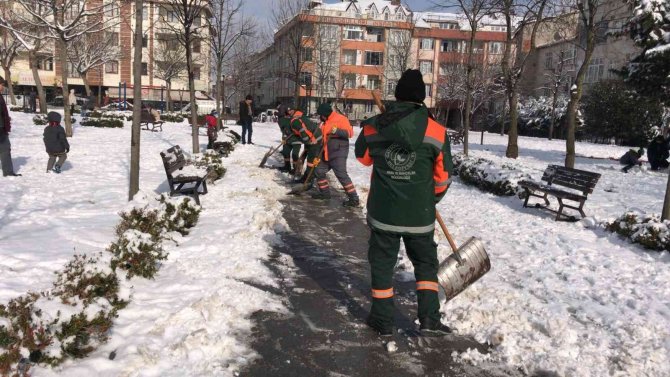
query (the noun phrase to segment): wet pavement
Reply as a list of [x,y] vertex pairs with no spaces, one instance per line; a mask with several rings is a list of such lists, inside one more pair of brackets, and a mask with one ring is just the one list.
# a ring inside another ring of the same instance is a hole
[[[253,348],[261,356],[240,372],[241,376],[497,376],[514,376],[519,374],[495,365],[480,367],[455,363],[451,356],[453,351],[463,352],[473,347],[486,354],[490,348],[467,337],[452,335],[440,338],[421,337],[418,331],[418,325],[414,323],[416,310],[415,282],[395,280],[397,314],[395,322],[398,330],[392,337],[380,337],[364,324],[370,304],[369,267],[367,261],[367,241],[369,233],[360,208],[354,209],[342,207],[343,195],[338,193],[329,201],[315,201],[306,194],[297,197],[288,195],[284,203],[284,217],[291,230],[281,234],[281,245],[276,246],[268,265],[281,281],[279,288],[266,288],[283,297],[290,314],[259,312],[254,315],[255,323]],[[398,349],[391,353],[387,348],[390,341],[394,341]]]

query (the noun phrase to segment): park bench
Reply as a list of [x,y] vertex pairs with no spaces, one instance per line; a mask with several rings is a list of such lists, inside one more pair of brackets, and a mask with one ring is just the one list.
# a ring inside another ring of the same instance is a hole
[[447,133],[449,137],[451,145],[453,145],[462,144],[464,140],[464,131],[462,130],[459,131],[455,130],[449,129],[448,128]]
[[160,120],[156,121],[149,111],[142,111],[140,121],[141,129],[145,130],[154,131],[162,131],[162,126],[164,122]]
[[[208,173],[192,165],[187,165],[186,159],[180,146],[176,145],[160,153],[166,173],[168,182],[170,189],[170,196],[177,194],[187,195],[193,197],[197,204],[200,205],[199,194],[207,194],[206,178]],[[203,190],[200,192],[200,187]]]
[[[583,210],[588,194],[592,193],[601,175],[600,174],[556,165],[549,165],[546,169],[541,179],[547,183],[525,180],[518,183],[525,191],[525,200],[523,206],[526,207],[531,196],[543,199],[547,209],[549,205],[548,195],[556,197],[558,201],[559,206],[555,220],[560,220],[563,215],[563,209],[568,208],[576,210],[581,214],[582,218],[586,216]],[[566,204],[564,200],[578,203],[578,206]],[[569,219],[574,220],[574,216],[570,216]],[[540,207],[539,203],[534,206]]]

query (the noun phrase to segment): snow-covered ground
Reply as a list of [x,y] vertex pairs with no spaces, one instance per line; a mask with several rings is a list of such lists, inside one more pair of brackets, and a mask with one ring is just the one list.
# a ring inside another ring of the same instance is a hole
[[[555,222],[551,214],[522,206],[522,201],[515,197],[497,197],[456,181],[438,207],[456,240],[462,242],[473,235],[482,239],[491,258],[492,270],[479,281],[442,308],[447,323],[457,328],[459,332],[498,345],[488,358],[472,352],[459,356],[480,363],[488,359],[509,363],[531,373],[543,370],[556,372],[563,376],[670,376],[670,254],[645,251],[601,230],[588,229],[583,223]],[[668,172],[652,172],[636,168],[627,174],[620,172],[618,162],[605,159],[577,158],[576,168],[602,173],[602,177],[586,204],[586,214],[602,219],[620,216],[628,207],[660,213]],[[486,133],[485,145],[471,144],[471,155],[511,164],[539,179],[548,164],[563,164],[565,142],[522,137],[519,141],[521,158],[514,161],[504,158],[507,138]],[[628,148],[578,143],[577,154],[604,158],[621,156]],[[367,191],[370,171],[353,160],[348,162],[355,183]],[[450,250],[445,238],[438,233],[441,254],[446,255]],[[471,133],[470,140],[479,143],[480,133]],[[461,152],[463,146],[455,146],[454,153]]]
[[[69,361],[57,369],[33,369],[35,376],[150,375],[162,376],[209,375],[230,375],[256,355],[249,347],[252,322],[249,315],[258,310],[284,311],[281,300],[258,287],[275,285],[272,273],[263,263],[269,255],[276,228],[282,226],[280,199],[287,190],[274,182],[275,171],[258,169],[258,161],[267,148],[261,143],[257,146],[239,146],[224,163],[228,170],[226,177],[209,186],[209,193],[201,197],[203,209],[198,224],[179,246],[167,242],[169,257],[154,280],[134,279],[128,285],[132,285],[131,304],[121,312],[112,330],[110,340],[84,360]],[[42,134],[43,126],[34,126],[29,115],[12,112],[13,126],[11,137],[15,167],[23,176],[3,179],[4,198],[0,213],[0,303],[24,293],[49,288],[58,269],[75,253],[91,253],[103,250],[112,240],[114,228],[119,219],[117,213],[127,208],[130,131],[129,122],[124,129],[105,129],[76,127],[69,156],[61,175],[45,174],[47,154],[43,151]],[[176,144],[190,150],[190,128],[185,124],[165,124],[163,132],[142,132],[141,195],[150,198],[168,189],[159,152]],[[257,137],[262,138],[265,131],[271,135],[277,128],[260,126],[256,130]],[[207,136],[201,136],[201,147],[205,145]]]
[[[502,361],[530,372],[552,371],[565,376],[670,376],[670,256],[666,253],[647,252],[603,231],[577,223],[554,222],[551,215],[530,208],[525,210],[518,198],[493,196],[455,181],[439,208],[458,242],[475,235],[484,241],[492,261],[492,270],[478,282],[443,307],[445,321],[463,333],[497,345],[489,357],[470,352],[456,357],[474,362]],[[259,309],[282,311],[281,299],[255,287],[275,284],[272,274],[263,263],[270,252],[276,227],[282,227],[280,200],[287,190],[276,183],[276,171],[256,168],[264,152],[280,140],[276,124],[255,124],[253,146],[239,146],[224,162],[228,169],[225,178],[210,187],[210,193],[201,197],[203,208],[199,223],[179,246],[169,246],[170,255],[154,281],[133,279],[133,298],[129,307],[121,311],[109,341],[84,360],[69,362],[56,370],[37,368],[34,375],[90,376],[231,375],[254,356],[250,345],[251,313]],[[14,125],[11,137],[15,167],[24,177],[2,179],[4,204],[0,205],[0,303],[29,291],[49,288],[54,274],[75,252],[98,252],[111,242],[118,212],[126,208],[130,129],[75,128],[70,157],[61,175],[45,174],[46,158],[41,138],[42,127],[33,125],[28,115],[13,113]],[[628,208],[660,212],[667,174],[636,169],[624,175],[615,160],[578,158],[576,167],[601,173],[602,177],[586,205],[587,214],[603,219],[619,216]],[[548,164],[562,164],[564,142],[520,137],[521,158],[512,162],[503,158],[506,139],[487,133],[484,146],[471,145],[472,155],[510,163],[538,178]],[[141,189],[148,197],[167,190],[159,152],[177,143],[190,150],[189,128],[184,124],[165,124],[163,133],[142,132],[142,160]],[[627,148],[578,143],[578,156],[619,157]],[[368,191],[370,171],[350,158],[349,170],[363,198]],[[438,235],[442,254],[449,250],[445,239]],[[479,134],[472,133],[470,140],[479,141]]]

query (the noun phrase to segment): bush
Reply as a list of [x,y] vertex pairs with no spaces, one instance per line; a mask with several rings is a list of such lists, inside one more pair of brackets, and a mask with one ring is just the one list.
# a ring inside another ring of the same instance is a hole
[[662,221],[659,215],[653,214],[647,214],[636,211],[630,211],[613,221],[605,223],[606,230],[620,234],[634,243],[637,243],[648,249],[660,251],[666,250],[670,250],[670,220]]
[[481,158],[477,158],[467,157],[461,154],[453,155],[455,176],[457,174],[464,183],[475,186],[484,191],[492,193],[499,196],[507,196],[520,195],[523,191],[518,185],[519,180],[530,179],[529,175],[508,164],[504,164],[497,166],[494,162]]
[[182,198],[180,201],[176,199],[171,199],[163,195],[159,199],[160,204],[159,211],[163,227],[167,232],[178,232],[183,235],[187,235],[189,233],[189,229],[195,226],[198,220],[201,209],[196,205],[194,200],[190,198]]
[[111,128],[123,128],[123,121],[118,119],[102,118],[97,119],[93,118],[89,118],[81,121],[81,125],[85,127],[90,127]]
[[120,236],[116,241],[111,244],[107,250],[113,254],[111,262],[111,266],[115,271],[118,267],[126,271],[126,278],[130,279],[136,276],[151,279],[157,273],[160,261],[167,259],[167,255],[164,251],[161,241],[155,241],[151,234],[146,233],[133,229],[129,229]]
[[659,102],[638,95],[627,87],[625,83],[615,80],[596,82],[590,89],[583,102],[583,109],[585,120],[584,134],[591,141],[609,143],[612,139],[617,145],[638,146],[646,146],[653,135],[653,127],[661,125],[663,110]]
[[166,113],[161,114],[161,120],[165,122],[183,123],[184,119],[184,118],[181,114],[177,113],[170,113],[166,112]]
[[99,118],[112,119],[125,120],[126,116],[122,114],[115,112],[110,112],[106,111],[102,112],[97,111],[93,111],[88,113],[88,118],[92,118],[101,119]]
[[225,174],[227,170],[223,165],[222,159],[222,155],[216,150],[208,150],[201,154],[195,155],[193,161],[193,165],[200,168],[205,168],[208,174],[207,179],[208,182],[212,182],[222,178]]
[[49,124],[48,123],[46,114],[38,114],[33,117],[33,123],[36,125],[40,125],[40,126]]
[[9,109],[9,111],[18,112],[23,112],[27,110],[20,106],[10,106]]

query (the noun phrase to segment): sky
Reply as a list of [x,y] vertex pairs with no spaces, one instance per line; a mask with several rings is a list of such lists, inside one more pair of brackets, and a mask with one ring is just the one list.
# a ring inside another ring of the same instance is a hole
[[[270,21],[273,8],[272,5],[277,0],[243,0],[244,2],[245,14],[256,17],[260,23],[266,24],[269,20]],[[432,0],[404,0],[402,3],[407,5],[414,11],[422,11],[432,9],[434,1]],[[334,3],[339,2],[339,0],[325,0],[326,3]]]

